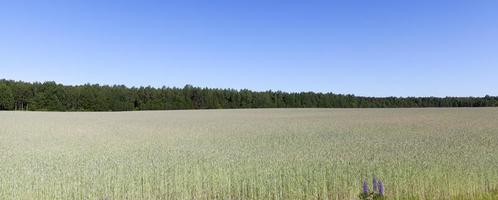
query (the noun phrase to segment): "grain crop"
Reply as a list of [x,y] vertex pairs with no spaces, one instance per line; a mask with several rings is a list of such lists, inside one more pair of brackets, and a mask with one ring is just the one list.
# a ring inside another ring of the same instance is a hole
[[498,108],[427,108],[422,109],[265,109],[120,112],[0,112],[0,199],[357,199],[362,189],[362,180],[376,176],[383,180],[386,199],[498,199]]

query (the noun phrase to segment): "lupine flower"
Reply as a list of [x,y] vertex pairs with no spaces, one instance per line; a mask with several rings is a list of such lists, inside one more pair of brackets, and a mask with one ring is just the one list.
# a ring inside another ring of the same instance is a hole
[[378,183],[376,178],[374,175],[373,180],[373,192],[377,192],[378,190]]
[[384,188],[383,184],[381,180],[379,180],[378,183],[378,191],[381,196],[384,196]]
[[368,185],[365,177],[363,180],[363,186],[362,184],[363,188],[362,186],[363,192],[364,193],[366,194],[370,192],[369,191]]

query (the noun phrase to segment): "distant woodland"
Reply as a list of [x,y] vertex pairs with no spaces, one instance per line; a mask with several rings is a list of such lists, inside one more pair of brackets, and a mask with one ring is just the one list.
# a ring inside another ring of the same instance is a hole
[[123,85],[107,85],[89,84],[73,86],[58,84],[54,82],[33,83],[0,79],[0,110],[64,111],[118,111],[151,110],[200,109],[216,109],[255,108],[387,108],[410,107],[485,107],[498,106],[498,97],[494,96],[476,97],[447,97],[443,98],[433,97],[408,97],[404,98],[396,97],[366,97],[328,93],[303,92],[297,93],[274,91],[257,92],[245,89],[244,90],[224,89],[204,88],[187,85],[183,88],[169,87],[156,88],[152,87],[127,87]]

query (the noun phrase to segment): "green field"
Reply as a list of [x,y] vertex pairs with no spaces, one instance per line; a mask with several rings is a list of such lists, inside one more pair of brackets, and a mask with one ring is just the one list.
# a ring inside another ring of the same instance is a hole
[[498,108],[432,109],[283,109],[174,111],[95,113],[23,112],[0,112],[0,199],[356,199],[361,190],[362,177],[378,176],[384,182],[388,199],[498,199]]

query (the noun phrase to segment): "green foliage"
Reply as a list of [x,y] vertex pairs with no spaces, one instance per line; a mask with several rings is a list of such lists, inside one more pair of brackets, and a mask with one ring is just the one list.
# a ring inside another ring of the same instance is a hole
[[367,193],[361,193],[359,196],[360,200],[384,200],[385,198],[379,194],[374,192],[371,192]]
[[62,111],[120,111],[143,110],[167,110],[190,109],[251,108],[373,108],[422,107],[483,107],[498,106],[498,97],[486,96],[482,98],[466,97],[448,97],[444,98],[428,97],[410,97],[406,98],[388,97],[384,98],[362,97],[329,93],[317,93],[311,92],[291,93],[276,91],[255,92],[245,89],[241,90],[225,89],[214,89],[195,87],[187,84],[184,88],[175,88],[165,87],[159,88],[149,87],[129,88],[123,85],[107,86],[109,85],[88,84],[76,86],[65,86],[54,82],[34,83],[6,80],[0,80],[0,110],[39,110]]
[[14,97],[10,87],[7,84],[0,82],[0,110],[9,110],[13,108],[14,102]]

